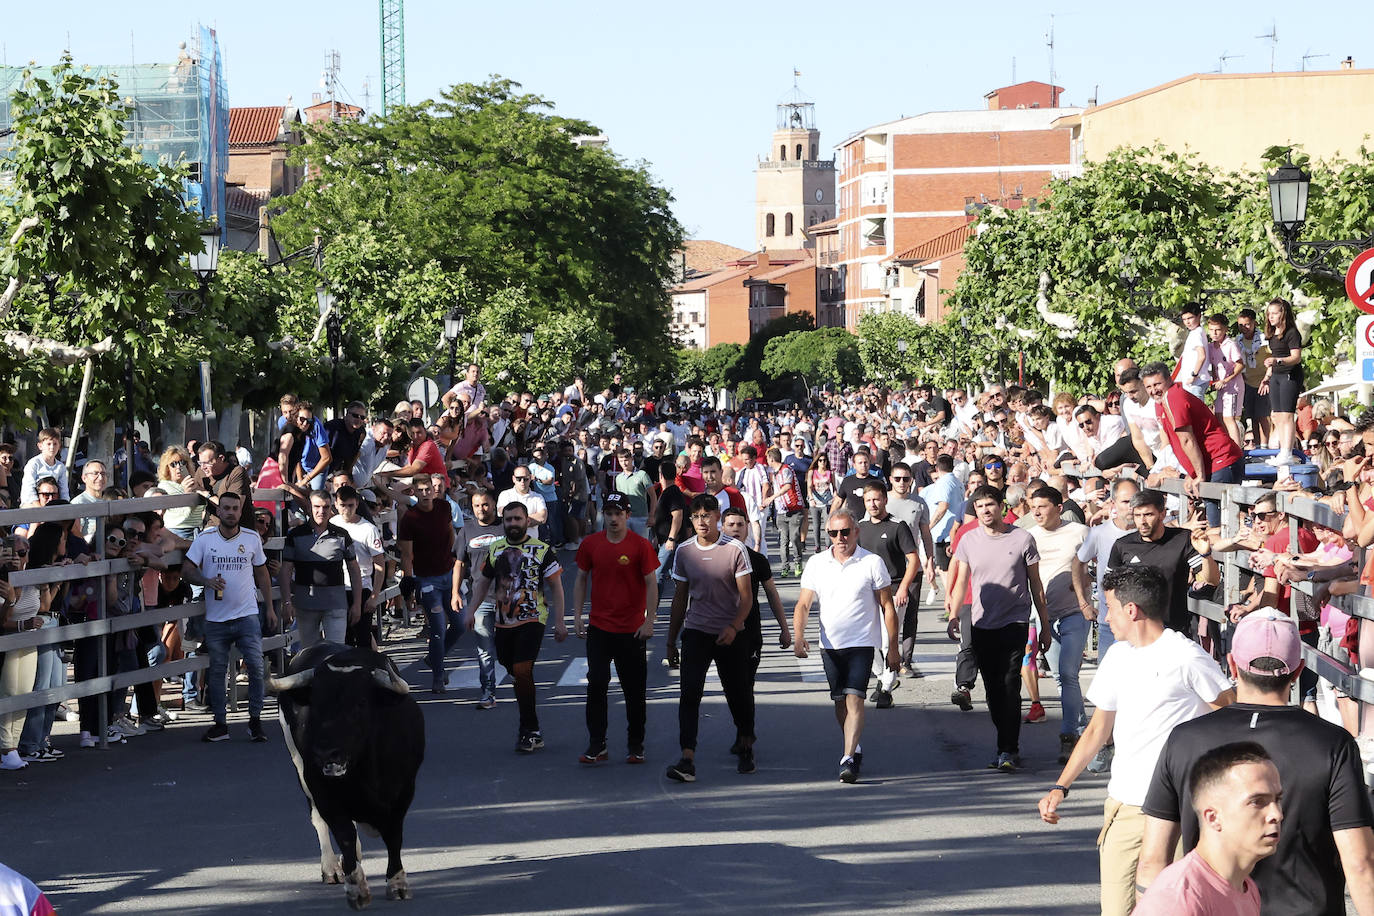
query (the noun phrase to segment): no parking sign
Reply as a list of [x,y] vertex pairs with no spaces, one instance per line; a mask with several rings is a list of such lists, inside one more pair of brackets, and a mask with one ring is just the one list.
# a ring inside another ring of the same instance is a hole
[[1360,253],[1354,260],[1346,275],[1345,284],[1347,295],[1357,308],[1367,313],[1374,314],[1374,248]]

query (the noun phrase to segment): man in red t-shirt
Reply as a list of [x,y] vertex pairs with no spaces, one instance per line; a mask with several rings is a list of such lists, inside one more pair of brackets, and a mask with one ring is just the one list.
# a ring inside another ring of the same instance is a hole
[[402,467],[394,470],[377,472],[377,476],[390,477],[409,477],[421,474],[438,475],[447,478],[447,470],[438,446],[430,436],[424,418],[413,418],[408,421],[411,444],[407,457],[407,463]]
[[701,472],[706,493],[716,497],[720,503],[722,513],[725,508],[736,507],[747,511],[747,505],[742,493],[735,486],[728,486],[723,483],[723,469],[720,459],[715,456],[708,456],[702,461]]
[[[1141,377],[1147,391],[1155,403],[1156,416],[1185,475],[1185,487],[1190,496],[1197,497],[1197,485],[1204,482],[1240,483],[1243,470],[1243,453],[1213,412],[1203,401],[1171,380],[1169,367],[1163,361],[1147,365],[1141,372]],[[1208,527],[1217,527],[1220,523],[1220,506],[1213,501],[1207,501]]]
[[[629,499],[624,493],[611,492],[601,502],[605,529],[585,537],[575,555],[578,570],[573,593],[574,628],[578,637],[587,639],[587,675],[586,718],[590,741],[580,760],[584,765],[607,761],[608,693],[612,661],[623,690],[628,724],[627,763],[643,764],[647,698],[647,641],[652,637],[658,601],[656,570],[660,563],[651,542],[628,528]],[[589,575],[592,580],[590,622],[584,626],[583,611]]]

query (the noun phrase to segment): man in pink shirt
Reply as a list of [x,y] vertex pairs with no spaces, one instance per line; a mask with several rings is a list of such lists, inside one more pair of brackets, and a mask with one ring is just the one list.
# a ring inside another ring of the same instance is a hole
[[1192,768],[1193,806],[1201,829],[1196,849],[1160,873],[1140,899],[1133,916],[1260,916],[1260,893],[1250,876],[1255,864],[1276,851],[1282,819],[1280,778],[1276,767],[1263,747],[1252,741],[1225,744],[1204,754]]

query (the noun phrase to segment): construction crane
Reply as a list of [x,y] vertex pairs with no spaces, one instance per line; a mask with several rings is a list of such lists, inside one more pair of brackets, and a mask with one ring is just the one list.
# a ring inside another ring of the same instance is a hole
[[381,113],[384,118],[392,107],[405,105],[405,53],[404,30],[404,0],[380,0],[381,88]]

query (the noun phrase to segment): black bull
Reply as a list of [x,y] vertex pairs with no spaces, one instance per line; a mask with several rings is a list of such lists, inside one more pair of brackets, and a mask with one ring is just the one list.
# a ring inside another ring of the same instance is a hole
[[[416,775],[424,756],[424,723],[421,711],[389,657],[375,651],[325,643],[306,648],[293,659],[284,677],[270,679],[269,686],[278,696],[279,718],[320,842],[322,879],[331,883],[345,882],[349,906],[359,909],[372,900],[360,860],[357,827],[381,837],[387,848],[387,898],[405,899],[411,896],[400,857],[404,818],[414,796]],[[336,859],[329,844],[331,832],[342,857]]]

